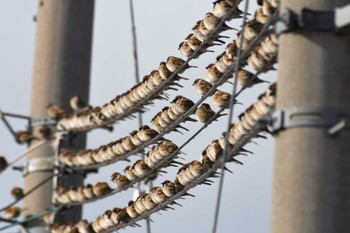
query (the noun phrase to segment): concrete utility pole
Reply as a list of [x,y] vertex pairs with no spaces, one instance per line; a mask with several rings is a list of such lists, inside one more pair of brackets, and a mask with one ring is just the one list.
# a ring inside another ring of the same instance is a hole
[[[55,103],[69,111],[69,99],[75,95],[79,95],[83,100],[88,101],[89,97],[90,71],[92,39],[94,0],[62,0],[58,1],[46,0],[39,0],[38,13],[36,17],[37,27],[35,57],[33,77],[31,107],[31,113],[32,117],[39,117],[46,116],[46,108],[49,103]],[[33,215],[41,212],[51,207],[51,195],[53,191],[52,182],[48,183],[24,199],[24,207],[28,208],[27,213]],[[58,214],[55,221],[62,223],[67,223],[68,221],[81,219],[82,207],[75,207]],[[28,190],[52,174],[52,171],[28,174],[25,178],[24,183],[24,191]],[[27,163],[36,160],[44,160],[52,157],[52,150],[49,145],[45,145],[27,156]],[[83,175],[71,175],[58,178],[58,184],[65,187],[79,185],[83,183]],[[45,232],[43,224],[39,222],[32,222],[27,226],[27,230],[31,233]],[[86,136],[80,134],[74,141],[74,149],[85,148]],[[38,127],[34,127],[34,134],[38,135]],[[64,148],[72,149],[68,147]]]
[[[341,131],[334,137],[328,136],[326,127],[299,127],[282,130],[276,136],[276,146],[272,232],[277,233],[346,233],[350,231],[350,131],[346,129]],[[318,31],[306,29],[298,29],[281,35],[279,43],[279,73],[277,103],[277,109],[283,109],[295,107],[331,107],[343,109],[343,112],[350,113],[350,32],[340,36],[330,31]],[[282,0],[281,12],[289,8],[299,13],[301,8],[306,7],[316,10],[329,10],[349,4],[349,0]],[[317,119],[317,115],[312,117]]]

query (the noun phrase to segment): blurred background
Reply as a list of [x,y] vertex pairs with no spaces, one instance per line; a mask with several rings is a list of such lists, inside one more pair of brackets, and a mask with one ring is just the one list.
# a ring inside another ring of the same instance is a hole
[[[251,143],[245,147],[255,153],[247,157],[241,156],[237,159],[243,162],[243,166],[228,164],[228,168],[233,171],[233,174],[226,173],[225,177],[218,232],[263,233],[270,232],[272,193],[273,150],[274,144],[272,137],[268,135],[268,140],[254,140],[257,144]],[[95,2],[94,27],[91,74],[90,98],[89,103],[94,106],[100,106],[131,87],[135,84],[132,51],[131,27],[128,1],[99,0]],[[0,110],[7,112],[29,115],[34,54],[36,24],[32,17],[36,15],[38,0],[13,0],[0,2]],[[141,78],[155,68],[170,55],[185,58],[178,50],[178,45],[190,32],[196,21],[203,18],[205,13],[212,10],[212,1],[190,0],[164,1],[156,0],[146,1],[134,0],[134,4],[140,69]],[[196,198],[189,197],[178,202],[184,207],[175,206],[175,211],[167,211],[153,214],[151,228],[153,233],[162,232],[172,233],[183,232],[211,232],[213,221],[219,179],[214,184],[210,186],[198,186],[189,192]],[[215,57],[224,50],[224,46],[214,46],[215,53],[208,53],[189,63],[200,68],[187,70],[182,76],[190,79],[181,83],[185,87],[177,92],[168,90],[170,102],[178,93],[197,102],[200,97],[194,90],[192,83],[197,78],[204,78],[206,66],[215,61]],[[218,139],[227,126],[227,118],[223,117],[212,124],[183,149],[185,161],[189,162],[200,157],[202,150],[214,139]],[[88,148],[95,148],[120,138],[138,127],[138,120],[127,120],[116,124],[113,132],[97,129],[88,133]],[[125,207],[135,191],[131,189],[102,200],[84,205],[83,218],[91,221],[106,210],[116,207]],[[9,169],[0,176],[0,208],[12,201],[10,191],[13,186],[23,187],[22,173]],[[5,156],[9,161],[25,150],[26,146],[16,144],[4,125],[0,121],[0,154]],[[267,88],[269,84],[259,84],[243,92],[237,99],[245,105],[237,105],[234,110],[234,119],[252,103],[256,100],[258,95]],[[100,181],[107,181],[113,187],[110,177],[113,172],[122,171],[128,162],[119,162],[99,169],[98,174],[89,174],[85,182],[94,184]],[[188,122],[183,125],[190,130],[183,135],[173,132],[165,136],[179,146],[203,124],[196,122]],[[149,124],[152,117],[162,108],[169,105],[169,101],[157,101],[144,116],[144,124]],[[154,185],[159,185],[165,179],[173,180],[178,168],[166,168],[167,173],[154,181]],[[16,130],[26,129],[25,121],[15,119],[10,121]],[[125,228],[124,233],[145,232],[145,221],[140,221],[142,228]],[[263,80],[274,82],[278,74],[274,71],[260,76]],[[238,29],[243,22],[239,19],[227,23]],[[257,7],[255,1],[250,1],[249,11],[252,15]],[[231,92],[232,85],[227,83],[218,89]],[[229,42],[236,37],[234,30],[222,34],[230,36]],[[11,228],[4,232],[18,232],[20,228]],[[209,97],[206,101],[217,111]],[[26,160],[22,159],[17,165],[23,165]],[[131,156],[132,163],[138,156]],[[244,8],[245,0],[239,7]],[[141,186],[145,191],[147,186]],[[0,227],[5,225],[0,222]]]

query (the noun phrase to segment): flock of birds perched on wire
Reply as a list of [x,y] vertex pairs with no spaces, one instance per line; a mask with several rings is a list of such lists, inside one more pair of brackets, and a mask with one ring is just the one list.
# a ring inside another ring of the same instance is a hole
[[[210,178],[220,176],[217,171],[225,147],[228,152],[224,161],[240,163],[234,156],[250,153],[242,147],[253,137],[266,137],[260,132],[267,132],[266,123],[275,106],[276,86],[272,83],[267,91],[260,95],[257,102],[248,107],[230,127],[229,132],[223,132],[221,136],[205,147],[199,159],[184,164],[177,161],[181,153],[181,148],[171,141],[164,138],[163,135],[172,131],[188,130],[180,124],[186,121],[197,121],[207,124],[226,114],[221,112],[230,107],[230,99],[237,97],[216,88],[228,81],[236,71],[235,82],[241,86],[241,90],[266,81],[259,79],[258,74],[274,69],[273,65],[277,62],[277,35],[270,29],[279,4],[279,0],[258,0],[259,8],[252,19],[246,21],[243,28],[237,32],[237,36],[212,63],[206,67],[205,79],[196,79],[193,83],[194,89],[202,98],[196,103],[184,96],[178,95],[151,119],[152,127],[144,125],[117,140],[93,149],[75,151],[62,148],[58,154],[59,164],[64,168],[81,169],[96,168],[122,160],[128,161],[127,157],[142,151],[152,145],[146,153],[145,157],[125,167],[123,172],[115,172],[110,177],[116,188],[110,187],[107,182],[100,182],[94,185],[89,184],[67,189],[57,185],[54,195],[57,206],[66,206],[79,205],[105,197],[126,189],[139,182],[155,179],[162,169],[169,166],[181,166],[173,180],[165,180],[160,187],[154,187],[147,193],[143,193],[123,207],[117,207],[106,211],[98,216],[91,222],[84,220],[66,225],[53,224],[53,213],[44,216],[43,220],[50,226],[51,232],[108,232],[122,228],[128,225],[137,225],[136,221],[147,218],[151,213],[171,207],[177,199],[188,194],[187,190],[199,184],[211,184]],[[47,109],[48,115],[57,120],[56,130],[67,132],[85,131],[100,127],[110,127],[111,123],[130,117],[133,113],[146,111],[146,106],[152,104],[155,99],[168,100],[165,90],[182,88],[181,81],[189,79],[178,75],[192,67],[188,62],[207,52],[213,52],[209,47],[223,44],[226,37],[219,34],[227,30],[235,30],[224,22],[242,18],[245,14],[237,7],[242,0],[216,0],[212,12],[206,13],[203,19],[196,22],[192,33],[187,36],[185,41],[180,43],[178,49],[188,60],[170,56],[159,64],[158,68],[145,75],[142,82],[100,107],[90,107],[77,96],[71,97],[70,106],[75,111],[68,113],[55,104],[50,104]],[[39,139],[27,131],[17,131],[16,136],[20,143],[26,143]],[[6,219],[12,220],[20,216],[22,209],[18,207],[9,207],[4,212]],[[52,137],[50,128],[44,125],[39,129],[43,139],[48,140]],[[12,196],[16,199],[22,199],[24,195],[22,188],[15,187],[12,191]],[[8,161],[0,155],[0,173],[8,167]],[[202,101],[211,96],[213,104],[219,108],[219,112],[215,112],[209,104]],[[241,68],[247,65],[257,73]],[[234,99],[234,104],[239,104],[238,100]]]

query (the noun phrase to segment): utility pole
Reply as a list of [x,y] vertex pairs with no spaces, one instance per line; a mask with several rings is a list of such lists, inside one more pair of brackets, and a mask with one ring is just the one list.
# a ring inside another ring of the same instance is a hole
[[[332,136],[327,133],[329,126],[325,126],[326,119],[323,126],[312,127],[304,126],[284,129],[278,132],[276,136],[274,186],[272,233],[334,233],[350,233],[350,130],[344,129]],[[317,108],[321,109],[332,108],[341,113],[350,113],[350,31],[340,35],[330,31],[320,31],[309,29],[301,28],[282,34],[279,39],[279,74],[277,100],[277,109],[282,110],[290,108]],[[280,11],[283,12],[288,8],[299,14],[301,9],[305,7],[315,10],[329,10],[349,4],[349,0],[282,0]],[[303,114],[293,120],[319,121],[321,115],[315,114]],[[345,114],[337,114],[336,118],[340,120]],[[329,114],[335,113],[330,110]]]
[[[31,116],[35,118],[46,116],[46,108],[49,103],[53,103],[57,104],[66,110],[69,110],[69,99],[75,95],[79,95],[83,100],[88,101],[89,97],[90,71],[92,39],[94,4],[94,0],[62,0],[58,1],[46,0],[39,0],[38,11],[36,18],[37,24],[35,56],[33,76],[31,104]],[[34,215],[46,210],[51,207],[51,196],[53,192],[52,182],[48,182],[23,200],[27,214]],[[27,164],[43,161],[53,157],[50,145],[44,145],[27,156]],[[46,171],[32,173],[27,175],[24,180],[24,191],[28,190],[46,178],[53,174],[53,171]],[[81,219],[82,207],[74,207],[57,214],[55,221],[61,223],[66,223],[72,220],[77,220]],[[65,187],[80,185],[83,183],[83,175],[75,174],[58,178],[58,185]],[[28,231],[32,233],[46,232],[43,222],[35,221],[30,223],[26,226]],[[74,146],[67,146],[66,149],[81,149],[85,147],[86,141],[86,135],[80,134],[74,139]],[[33,131],[34,135],[38,135],[38,130],[39,126],[34,126]]]

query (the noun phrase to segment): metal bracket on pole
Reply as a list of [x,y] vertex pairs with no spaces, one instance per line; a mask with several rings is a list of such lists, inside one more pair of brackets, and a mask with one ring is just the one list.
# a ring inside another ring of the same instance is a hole
[[278,110],[275,110],[272,115],[270,125],[269,127],[272,133],[277,133],[277,132],[288,128],[299,127],[318,127],[327,128],[327,133],[330,135],[335,135],[339,132],[344,129],[350,129],[350,112],[343,111],[345,109],[331,108],[307,108],[294,108]]
[[54,162],[53,158],[49,158],[35,158],[27,161],[27,162],[24,168],[23,175],[25,176],[31,173],[36,172],[50,171],[54,169]]
[[277,34],[293,31],[298,28],[302,28],[314,30],[329,31],[338,32],[350,26],[350,4],[343,7],[328,11],[319,11],[306,8],[302,8],[299,14],[289,9],[282,13],[280,15],[279,19],[276,24],[275,29]]
[[33,126],[48,125],[56,125],[57,120],[55,118],[47,117],[35,117],[37,118],[32,118],[30,123],[31,123],[32,128]]

